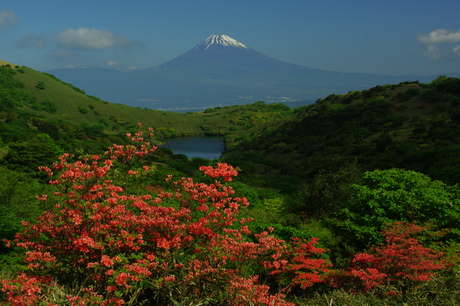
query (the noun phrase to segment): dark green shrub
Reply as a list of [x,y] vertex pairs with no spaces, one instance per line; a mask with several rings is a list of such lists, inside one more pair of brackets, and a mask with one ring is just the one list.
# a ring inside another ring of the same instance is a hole
[[88,113],[88,109],[87,109],[83,107],[78,107],[79,112],[83,114],[87,114]]
[[57,110],[57,106],[52,100],[48,98],[45,98],[41,100],[30,105],[32,109],[40,111],[46,111],[44,112],[55,113]]
[[43,83],[45,82],[39,81],[35,87],[38,89],[42,90],[46,89],[46,85]]
[[439,102],[435,104],[434,107],[435,112],[438,113],[445,112],[449,110],[449,105],[447,103],[443,102]]

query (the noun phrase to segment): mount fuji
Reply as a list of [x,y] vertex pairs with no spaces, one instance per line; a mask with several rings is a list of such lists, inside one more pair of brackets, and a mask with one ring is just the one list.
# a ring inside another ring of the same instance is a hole
[[111,69],[98,68],[60,69],[47,71],[60,79],[84,90],[89,94],[108,101],[133,106],[164,110],[183,111],[194,111],[210,107],[252,103],[260,99],[268,103],[275,102],[289,102],[303,100],[313,100],[333,93],[340,94],[350,91],[366,89],[378,85],[398,83],[404,81],[413,81],[428,82],[437,77],[405,76],[389,76],[373,74],[345,73],[322,70],[288,63],[269,57],[226,35],[212,35],[185,53],[159,66],[127,73]]

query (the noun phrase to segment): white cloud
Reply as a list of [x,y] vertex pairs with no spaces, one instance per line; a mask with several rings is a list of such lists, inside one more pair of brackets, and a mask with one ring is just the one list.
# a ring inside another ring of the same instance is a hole
[[86,50],[100,50],[114,47],[118,47],[126,49],[133,48],[131,47],[142,45],[142,43],[137,41],[133,41],[125,37],[110,31],[100,30],[94,28],[90,29],[81,27],[77,29],[69,28],[59,33],[56,40],[59,46],[63,48]]
[[105,64],[110,67],[117,66],[118,66],[118,63],[117,63],[113,61],[109,61]]
[[449,31],[445,29],[439,29],[433,31],[429,34],[428,35],[424,34],[420,34],[417,38],[419,42],[427,44],[448,43],[456,43],[460,42],[460,30],[456,32]]
[[15,25],[17,24],[17,20],[14,11],[10,10],[4,10],[0,11],[0,28],[2,28],[11,25]]
[[457,46],[452,49],[452,53],[456,56],[459,56],[460,58],[460,45]]
[[435,60],[440,58],[444,55],[442,53],[436,45],[431,45],[433,44],[429,45],[428,46],[427,51],[423,55],[433,60]]
[[134,70],[138,68],[135,66],[127,66],[126,68],[129,70]]
[[30,46],[42,48],[48,47],[51,40],[44,35],[43,34],[35,35],[35,34],[31,32],[21,37],[19,41],[18,42],[18,46],[21,47],[28,47]]

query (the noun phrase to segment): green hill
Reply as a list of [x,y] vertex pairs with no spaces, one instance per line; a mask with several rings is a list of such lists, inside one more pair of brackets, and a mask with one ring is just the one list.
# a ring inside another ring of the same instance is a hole
[[230,135],[226,138],[227,148],[224,158],[229,163],[242,168],[244,172],[255,173],[269,179],[283,175],[297,182],[309,182],[320,170],[335,171],[345,163],[355,161],[366,170],[397,168],[409,169],[429,174],[434,179],[439,179],[451,184],[460,183],[460,124],[460,79],[440,77],[429,84],[420,84],[416,82],[407,82],[396,85],[377,86],[368,90],[351,92],[344,95],[331,95],[310,105],[296,109],[290,120],[282,122],[271,122],[264,126],[257,126],[250,129]]
[[[76,87],[71,84],[63,82],[52,75],[39,72],[27,67],[18,66],[7,62],[2,62],[1,72],[4,80],[0,88],[2,92],[2,99],[0,120],[12,122],[17,119],[30,128],[34,127],[41,132],[48,134],[55,140],[63,138],[68,139],[75,136],[80,139],[95,138],[101,139],[116,135],[122,135],[127,131],[133,129],[138,122],[155,129],[155,135],[160,139],[164,137],[186,136],[222,135],[266,121],[266,118],[284,116],[290,113],[290,109],[281,104],[248,106],[236,106],[222,109],[218,108],[194,113],[177,113],[130,107],[125,105],[107,102],[93,96],[86,95],[85,91]],[[2,137],[3,141],[13,140],[18,137]],[[67,133],[69,137],[65,137],[63,133]]]
[[83,90],[62,81],[49,74],[5,62],[1,68],[2,76],[0,120],[0,139],[5,144],[16,141],[30,139],[41,133],[49,135],[56,145],[67,151],[82,147],[86,149],[102,148],[114,142],[120,142],[127,131],[132,131],[138,122],[155,129],[155,134],[158,138],[179,136],[226,135],[226,152],[223,158],[228,162],[243,169],[242,174],[261,176],[265,179],[277,178],[281,175],[287,180],[295,183],[308,182],[321,170],[336,170],[345,163],[356,160],[365,170],[397,167],[419,171],[452,184],[460,181],[460,173],[457,169],[460,131],[458,127],[460,108],[459,79],[441,77],[430,83],[406,82],[395,85],[377,86],[368,90],[350,92],[345,95],[331,95],[312,104],[292,110],[281,104],[266,104],[262,101],[243,106],[218,107],[195,113],[176,113],[137,108],[109,102],[87,95]]
[[[197,114],[187,114],[157,111],[148,109],[135,108],[119,104],[110,103],[91,96],[86,95],[84,91],[74,87],[70,84],[61,81],[48,74],[39,72],[26,67],[20,67],[25,73],[18,73],[13,77],[26,85],[22,89],[38,100],[45,99],[50,99],[57,105],[57,111],[53,114],[45,112],[32,112],[47,119],[63,120],[78,125],[84,123],[92,125],[102,124],[105,125],[105,132],[110,133],[117,130],[121,127],[139,122],[146,126],[150,126],[158,128],[164,128],[164,136],[185,135],[202,135],[204,133],[200,127],[205,124],[206,118]],[[219,119],[211,125],[221,129],[225,127]],[[40,82],[44,85],[42,89],[36,88]]]

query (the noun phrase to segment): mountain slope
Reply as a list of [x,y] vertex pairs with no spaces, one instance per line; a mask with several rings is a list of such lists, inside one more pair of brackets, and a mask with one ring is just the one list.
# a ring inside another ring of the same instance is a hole
[[377,86],[368,90],[351,92],[345,95],[331,95],[315,103],[296,110],[296,115],[288,121],[267,123],[242,132],[229,135],[226,139],[226,151],[222,157],[225,161],[242,169],[244,174],[246,169],[268,178],[280,175],[291,176],[303,181],[310,181],[321,169],[336,170],[345,163],[355,161],[366,170],[400,168],[426,173],[431,177],[451,184],[460,183],[460,146],[457,142],[460,138],[460,79],[441,77],[429,84],[403,83],[396,85]]
[[[273,104],[255,108],[249,106],[235,106],[231,109],[226,109],[217,114],[218,109],[204,112],[182,113],[167,112],[112,103],[88,95],[82,90],[69,83],[65,83],[51,74],[39,72],[27,67],[14,66],[13,68],[0,67],[0,122],[5,121],[4,127],[14,133],[14,126],[8,123],[12,119],[25,128],[36,129],[38,123],[45,125],[52,129],[55,134],[69,129],[79,133],[79,137],[85,137],[85,128],[91,134],[94,129],[98,130],[99,136],[108,139],[110,135],[123,135],[126,131],[136,127],[136,123],[155,128],[157,137],[220,135],[258,123],[258,119],[251,119],[256,112],[264,117],[277,116],[281,111],[285,115],[292,111],[286,106]],[[9,141],[0,134],[0,143]]]
[[313,99],[326,96],[331,93],[342,94],[352,90],[361,90],[381,84],[391,84],[407,81],[429,82],[436,77],[406,76],[388,76],[372,74],[350,73],[343,73],[316,69],[288,63],[267,56],[226,35],[212,35],[204,41],[182,55],[156,67],[125,73],[113,70],[96,68],[86,69],[57,69],[49,72],[64,80],[82,88],[90,94],[109,101],[135,106],[169,110],[195,110],[221,105],[245,104],[260,100],[268,102],[283,102]]

